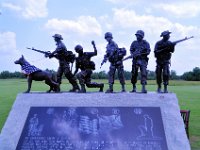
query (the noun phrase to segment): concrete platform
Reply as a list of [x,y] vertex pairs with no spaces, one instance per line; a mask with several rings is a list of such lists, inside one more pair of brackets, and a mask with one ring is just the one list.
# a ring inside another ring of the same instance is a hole
[[28,113],[31,106],[67,106],[65,107],[72,106],[96,106],[115,107],[119,106],[136,107],[138,106],[143,107],[160,107],[164,126],[167,143],[169,150],[190,150],[190,145],[186,135],[182,118],[180,114],[180,109],[178,104],[178,100],[175,94],[171,93],[165,94],[158,94],[154,92],[148,92],[147,94],[133,93],[115,93],[111,94],[99,93],[88,93],[84,94],[74,93],[51,93],[53,94],[42,93],[34,92],[36,93],[24,94],[18,94],[14,104],[13,105],[9,115],[0,135],[0,150],[14,150],[16,147],[20,137]]

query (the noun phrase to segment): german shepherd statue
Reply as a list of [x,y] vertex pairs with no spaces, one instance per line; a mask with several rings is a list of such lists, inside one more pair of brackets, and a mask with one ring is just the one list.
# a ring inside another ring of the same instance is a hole
[[23,55],[13,63],[21,65],[21,69],[23,73],[27,76],[28,88],[26,92],[25,90],[25,93],[29,93],[31,89],[32,81],[33,80],[38,81],[42,81],[44,80],[46,84],[50,86],[50,89],[47,91],[48,93],[52,91],[53,90],[55,92],[59,92],[59,84],[55,82],[54,75],[52,73],[45,71],[42,70],[34,66],[27,62]]

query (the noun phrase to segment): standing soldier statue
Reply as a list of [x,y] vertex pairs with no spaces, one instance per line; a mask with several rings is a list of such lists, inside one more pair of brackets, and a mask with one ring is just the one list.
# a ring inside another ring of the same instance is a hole
[[106,55],[105,53],[104,58],[101,64],[101,67],[108,59],[110,63],[109,74],[109,80],[108,78],[109,85],[109,89],[105,92],[107,93],[111,93],[113,92],[113,88],[114,80],[116,69],[118,70],[118,76],[121,84],[122,92],[126,92],[125,87],[124,68],[122,58],[126,55],[126,51],[125,48],[118,48],[118,45],[113,41],[113,37],[111,32],[107,32],[106,34],[105,32],[105,38],[108,43],[106,49]]
[[142,88],[141,92],[143,93],[147,93],[145,86],[147,83],[147,73],[148,57],[147,57],[150,53],[150,47],[149,43],[145,40],[143,40],[144,36],[144,31],[140,30],[138,30],[135,35],[136,35],[137,40],[133,41],[130,47],[130,52],[133,59],[132,60],[132,75],[131,82],[133,86],[133,90],[130,92],[136,92],[136,86],[138,73],[138,69],[140,68],[141,74],[141,80]]
[[68,51],[67,50],[64,44],[61,40],[63,40],[62,36],[60,34],[57,34],[53,35],[57,47],[56,48],[53,52],[47,55],[47,57],[51,58],[54,57],[58,59],[59,61],[59,67],[57,73],[57,83],[61,84],[62,76],[64,72],[65,76],[69,81],[72,84],[73,88],[69,91],[71,92],[75,92],[80,90],[75,78],[72,73],[70,69],[70,65],[69,64],[74,61],[73,55],[75,55],[72,52]]
[[164,38],[163,39],[159,41],[155,44],[155,48],[154,51],[156,59],[157,66],[156,67],[156,78],[158,86],[157,91],[159,93],[163,92],[161,90],[162,77],[163,79],[164,89],[164,93],[168,93],[167,87],[169,79],[170,73],[169,67],[170,65],[171,53],[173,53],[175,49],[175,44],[177,44],[170,41],[169,42],[170,34],[172,32],[167,31],[163,31],[160,36]]
[[97,55],[97,49],[96,49],[94,41],[92,41],[92,44],[94,48],[94,52],[83,52],[83,47],[80,45],[75,46],[75,50],[78,54],[78,57],[76,59],[76,69],[74,73],[74,76],[78,71],[80,68],[81,72],[77,74],[77,77],[81,86],[81,88],[80,92],[82,93],[86,93],[85,85],[89,88],[100,88],[99,92],[103,92],[103,90],[104,84],[102,83],[99,84],[95,82],[91,82],[91,76],[93,72],[94,69],[95,71],[95,63],[92,61],[91,60],[92,57]]

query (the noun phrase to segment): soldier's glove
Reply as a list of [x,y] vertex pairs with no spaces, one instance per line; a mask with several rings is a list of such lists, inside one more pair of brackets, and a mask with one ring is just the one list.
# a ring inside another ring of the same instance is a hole
[[48,57],[51,58],[55,55],[52,54],[48,54]]

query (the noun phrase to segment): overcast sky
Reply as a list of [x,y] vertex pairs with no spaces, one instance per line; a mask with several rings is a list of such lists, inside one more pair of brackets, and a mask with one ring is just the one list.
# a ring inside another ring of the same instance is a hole
[[[14,64],[13,62],[23,54],[30,63],[42,69],[52,69],[57,70],[58,64],[57,60],[45,58],[43,55],[27,49],[25,47],[32,47],[46,51],[52,51],[56,48],[52,35],[56,33],[62,34],[66,46],[68,50],[74,51],[74,47],[78,44],[82,45],[85,51],[94,51],[90,41],[94,39],[98,50],[98,55],[92,59],[96,64],[96,71],[106,70],[108,72],[109,63],[104,64],[101,70],[99,68],[105,52],[106,42],[104,38],[105,32],[109,31],[113,33],[114,40],[119,46],[127,48],[127,54],[130,54],[129,49],[132,41],[136,39],[135,35],[136,31],[140,29],[145,32],[145,39],[150,43],[151,51],[148,70],[154,71],[156,65],[153,51],[156,42],[161,39],[160,35],[162,31],[167,30],[171,31],[171,41],[175,41],[190,36],[196,37],[176,45],[175,51],[172,56],[171,69],[176,71],[180,75],[187,71],[191,71],[195,67],[200,67],[200,50],[199,46],[200,42],[200,0],[114,0],[0,0],[0,72],[4,70],[15,71],[20,71],[20,66]],[[131,60],[127,60],[124,64],[127,71],[131,71]]]

